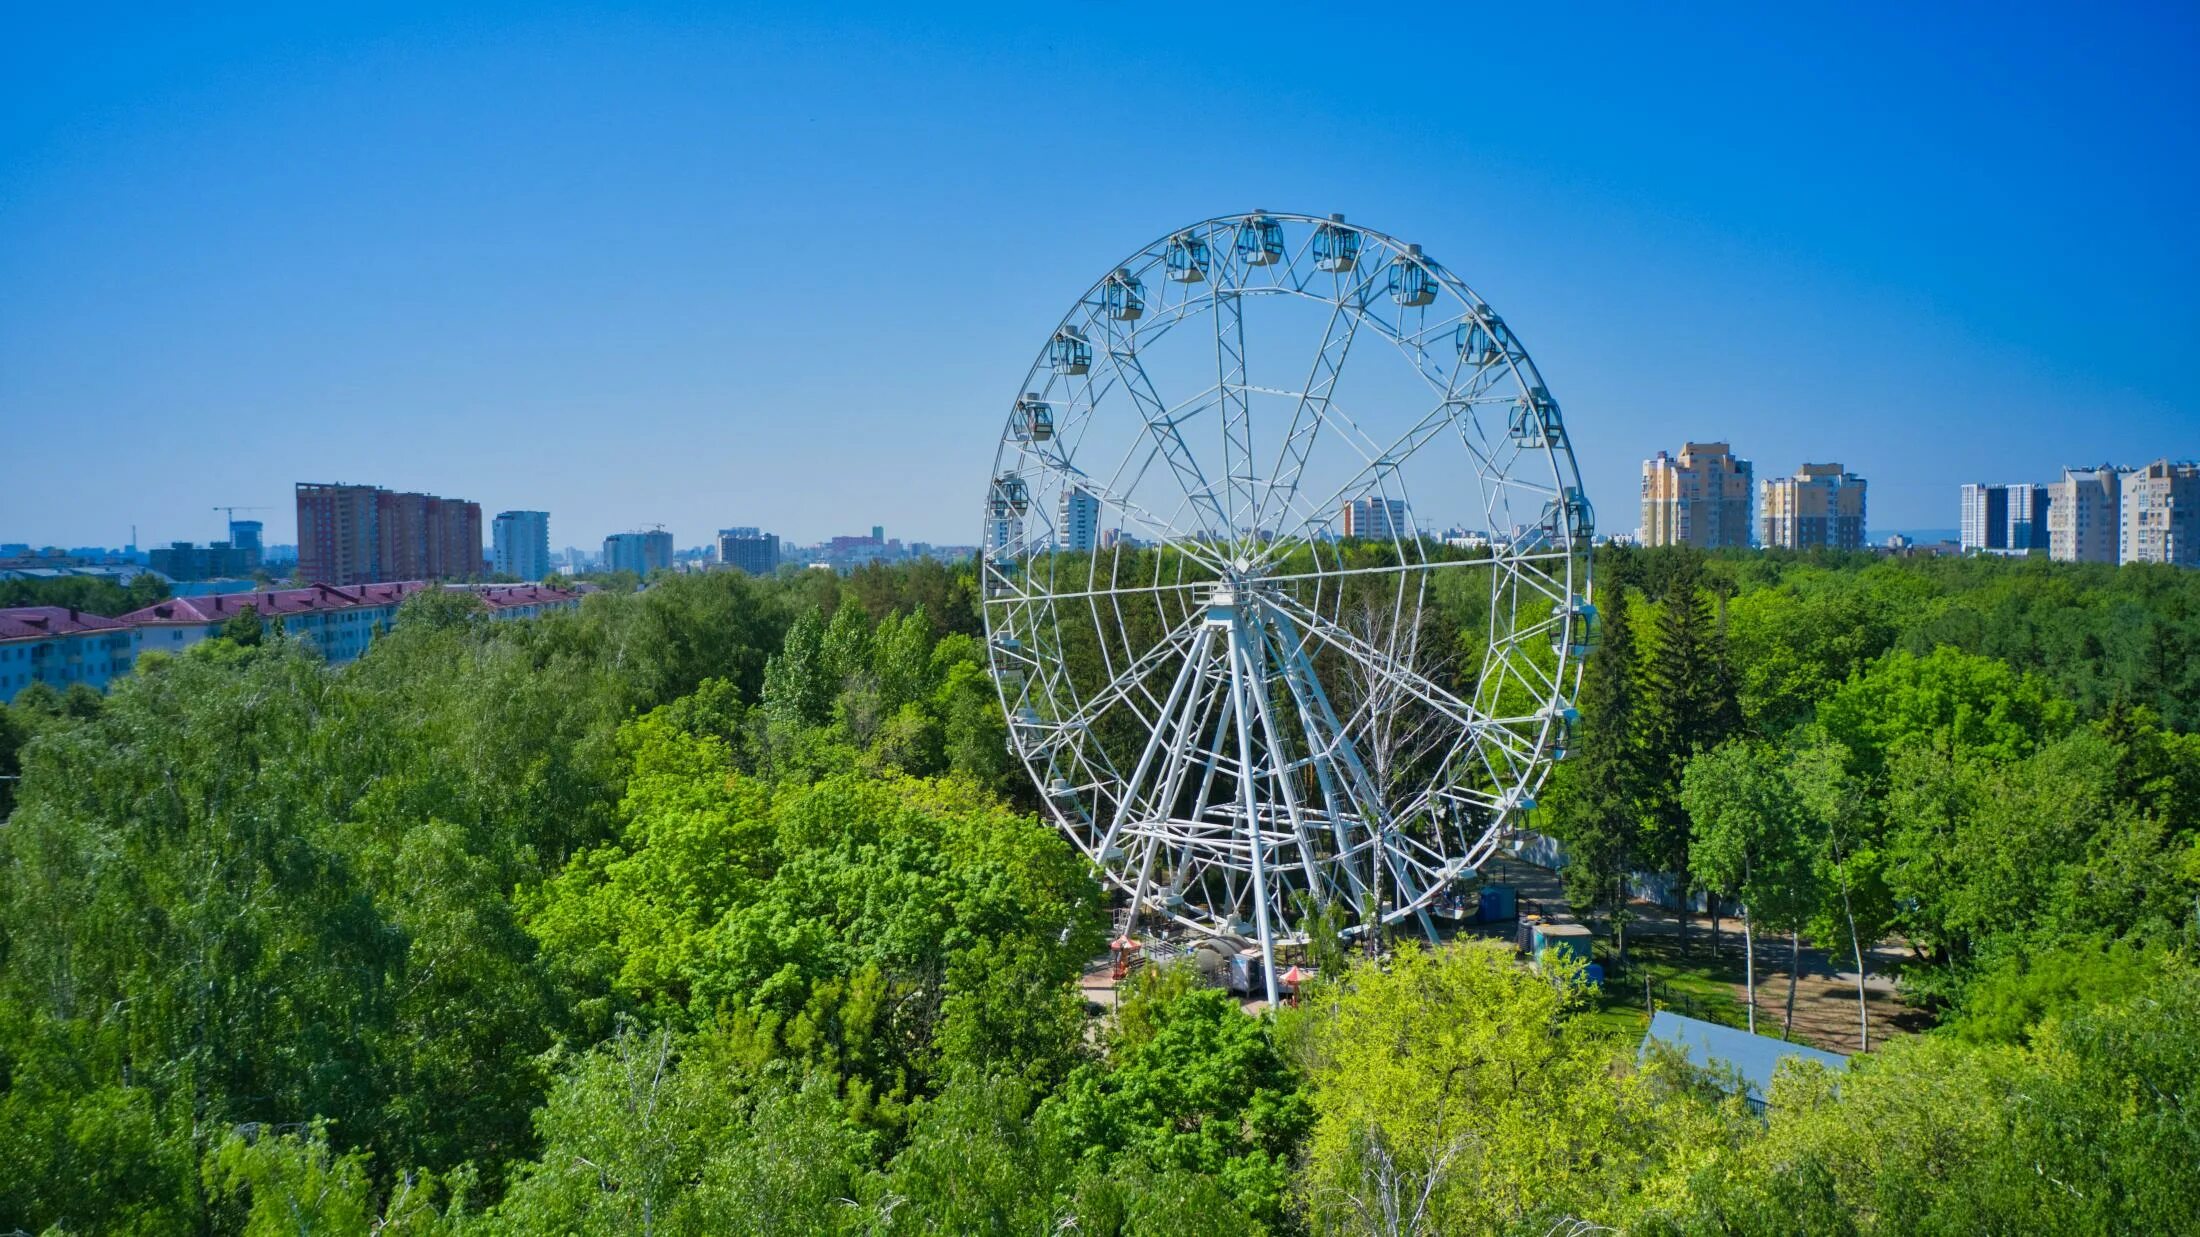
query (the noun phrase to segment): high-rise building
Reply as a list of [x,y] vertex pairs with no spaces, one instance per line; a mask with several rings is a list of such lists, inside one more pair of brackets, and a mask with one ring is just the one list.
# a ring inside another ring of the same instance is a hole
[[2200,463],[2172,463],[2166,458],[2124,473],[2121,477],[2119,551],[2121,563],[2145,562],[2200,567]]
[[377,571],[374,582],[420,579],[428,575],[429,539],[427,529],[427,505],[429,496],[424,493],[378,490],[376,494],[376,521]]
[[2007,521],[2006,546],[2011,553],[2045,551],[2049,548],[2049,512],[2052,503],[2049,486],[2021,482],[2007,487]]
[[378,581],[377,487],[363,485],[300,483],[295,486],[299,548],[298,578],[303,582],[344,586]]
[[2008,487],[1978,483],[1964,483],[1961,493],[1960,544],[1964,552],[2007,549],[2008,517]]
[[1073,486],[1064,490],[1058,503],[1057,542],[1062,550],[1090,552],[1097,547],[1100,516],[1100,501],[1081,487]]
[[1966,552],[2019,555],[2049,549],[2049,513],[2052,487],[2027,483],[2004,485],[1965,483],[1962,488],[1960,547]]
[[482,573],[482,533],[479,503],[359,485],[298,483],[296,489],[299,532],[299,577],[304,582],[342,586],[400,580],[473,577]]
[[539,581],[551,573],[547,513],[540,511],[512,510],[499,513],[494,519],[492,530],[492,568],[496,574],[509,576],[525,581]]
[[243,556],[246,572],[256,571],[262,564],[264,553],[262,538],[263,522],[255,520],[233,520],[229,520],[230,545]]
[[776,534],[766,534],[753,526],[720,530],[718,538],[718,557],[721,564],[754,576],[769,575],[776,571],[780,556],[780,540]]
[[1765,484],[1762,511],[1762,543],[1766,548],[1859,550],[1865,546],[1866,481],[1836,464],[1805,464],[1795,476],[1769,479]]
[[1340,535],[1347,539],[1397,540],[1410,536],[1407,506],[1404,500],[1375,497],[1366,497],[1345,502],[1340,513]]
[[483,531],[480,504],[471,501],[430,497],[427,504],[426,542],[428,547],[425,579],[476,579],[487,569],[483,551]]
[[603,570],[610,572],[627,571],[646,579],[652,572],[671,568],[673,556],[673,540],[670,532],[660,529],[613,534],[603,541]]
[[2120,528],[2121,470],[2106,464],[2096,468],[2064,469],[2061,479],[2051,484],[2048,517],[2050,557],[2058,561],[2114,563],[2118,561]]
[[1676,459],[1663,451],[1643,464],[1642,493],[1642,538],[1644,545],[1691,545],[1700,548],[1747,547],[1750,543],[1753,473],[1751,462],[1734,456],[1726,442],[1700,443],[1686,443]]
[[170,546],[149,551],[148,557],[150,568],[176,582],[196,582],[216,579],[248,577],[258,568],[258,554],[235,547],[228,542],[216,541],[202,547],[186,542],[173,542]]

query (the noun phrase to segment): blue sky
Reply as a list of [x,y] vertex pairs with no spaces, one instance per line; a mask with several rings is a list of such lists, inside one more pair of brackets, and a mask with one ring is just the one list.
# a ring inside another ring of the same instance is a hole
[[802,541],[879,524],[908,539],[969,542],[1003,410],[1050,326],[1094,276],[1178,223],[1259,206],[1347,215],[1424,245],[1506,314],[1563,403],[1604,528],[1632,528],[1640,459],[1689,438],[1729,438],[1764,476],[1835,459],[1870,478],[1874,529],[1953,526],[1960,481],[2049,479],[2060,465],[2200,455],[2200,10],[2183,6],[1631,7],[1058,4],[983,6],[276,6],[184,19],[171,7],[15,6],[0,44],[0,541],[153,544],[220,533],[216,504],[268,504],[269,540],[290,540],[292,481],[351,479],[551,511],[553,544],[593,547],[607,531],[664,523],[685,546],[728,524],[760,524]]

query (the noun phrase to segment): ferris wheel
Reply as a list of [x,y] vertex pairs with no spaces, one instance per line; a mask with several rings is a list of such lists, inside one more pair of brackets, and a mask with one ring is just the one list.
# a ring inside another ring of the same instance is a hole
[[1596,621],[1587,578],[1592,519],[1559,409],[1520,342],[1498,313],[1420,248],[1334,216],[1257,211],[1182,227],[1138,251],[1090,286],[1054,328],[1012,402],[986,497],[981,572],[990,661],[1015,751],[1060,827],[1129,897],[1127,935],[1143,919],[1258,943],[1269,1002],[1276,1000],[1275,949],[1305,939],[1308,917],[1328,910],[1362,934],[1378,923],[1428,933],[1517,824],[1572,733],[1574,692]]

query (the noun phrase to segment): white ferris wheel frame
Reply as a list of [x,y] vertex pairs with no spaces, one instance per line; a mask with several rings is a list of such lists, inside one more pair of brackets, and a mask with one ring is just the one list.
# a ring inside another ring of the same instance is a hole
[[[1014,749],[1060,829],[1130,898],[1126,934],[1147,914],[1202,932],[1257,937],[1269,1001],[1276,1000],[1275,946],[1305,938],[1288,926],[1307,894],[1438,934],[1429,909],[1500,847],[1564,750],[1595,612],[1588,599],[1591,518],[1564,423],[1527,351],[1487,302],[1417,247],[1334,216],[1261,211],[1206,220],[1161,236],[1094,283],[1059,322],[1023,381],[996,454],[982,540],[981,583],[990,662]],[[1384,506],[1388,561],[1350,566],[1330,533],[1342,505],[1369,498],[1407,503],[1403,465],[1455,439],[1460,472],[1479,492],[1490,544],[1480,555],[1450,556],[1413,524],[1413,508]],[[1420,633],[1433,579],[1449,572],[1487,574],[1491,599],[1488,641],[1471,689],[1456,693],[1427,674]],[[1389,442],[1375,440],[1333,396],[1361,330],[1370,329],[1426,383],[1434,404]],[[1299,388],[1254,385],[1247,371],[1245,297],[1289,296],[1328,306],[1328,322]],[[1201,314],[1213,320],[1214,382],[1170,404],[1147,375],[1140,351]],[[1043,497],[1079,493],[1152,559],[1147,574],[1125,579],[1125,549],[1085,547],[1082,573]],[[1405,712],[1424,720],[1433,774],[1402,787],[1378,783],[1366,755]],[[1395,580],[1389,629],[1357,632],[1340,612],[1348,576]],[[1312,453],[1325,442],[1360,463],[1344,483],[1311,504],[1300,490]],[[1087,431],[1113,411],[1142,423],[1122,458],[1084,458]],[[1097,641],[1104,684],[1081,691],[1064,662],[1085,627]],[[1289,428],[1277,445],[1254,442],[1253,398],[1291,401]],[[1135,762],[1113,758],[1093,731],[1107,714],[1144,737]],[[1324,658],[1362,687],[1341,711],[1316,668]],[[1150,608],[1161,638],[1139,652],[1129,634]],[[1219,468],[1208,468],[1193,443],[1219,444]]]

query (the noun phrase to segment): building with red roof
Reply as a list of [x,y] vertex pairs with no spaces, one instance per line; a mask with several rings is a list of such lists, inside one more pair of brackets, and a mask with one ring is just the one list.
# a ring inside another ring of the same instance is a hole
[[0,703],[37,681],[63,689],[80,682],[101,690],[133,668],[138,654],[147,651],[179,652],[222,633],[227,623],[249,610],[266,622],[279,622],[285,637],[311,642],[331,664],[344,664],[362,655],[376,637],[390,630],[405,599],[428,589],[442,587],[479,596],[491,620],[532,618],[577,607],[589,586],[554,588],[538,584],[443,586],[418,580],[344,586],[326,585],[176,597],[113,619],[61,607],[0,608]]
[[280,621],[285,636],[311,641],[331,664],[341,664],[361,656],[376,635],[387,631],[404,599],[431,586],[422,580],[343,586],[320,584],[304,587],[174,598],[121,616],[139,631],[139,651],[179,652],[203,640],[218,637],[227,623],[250,608],[265,622]]
[[129,672],[135,660],[135,631],[129,623],[64,607],[36,606],[0,609],[0,702],[10,701],[32,683],[46,683],[61,691],[80,683],[103,691],[112,679]]

